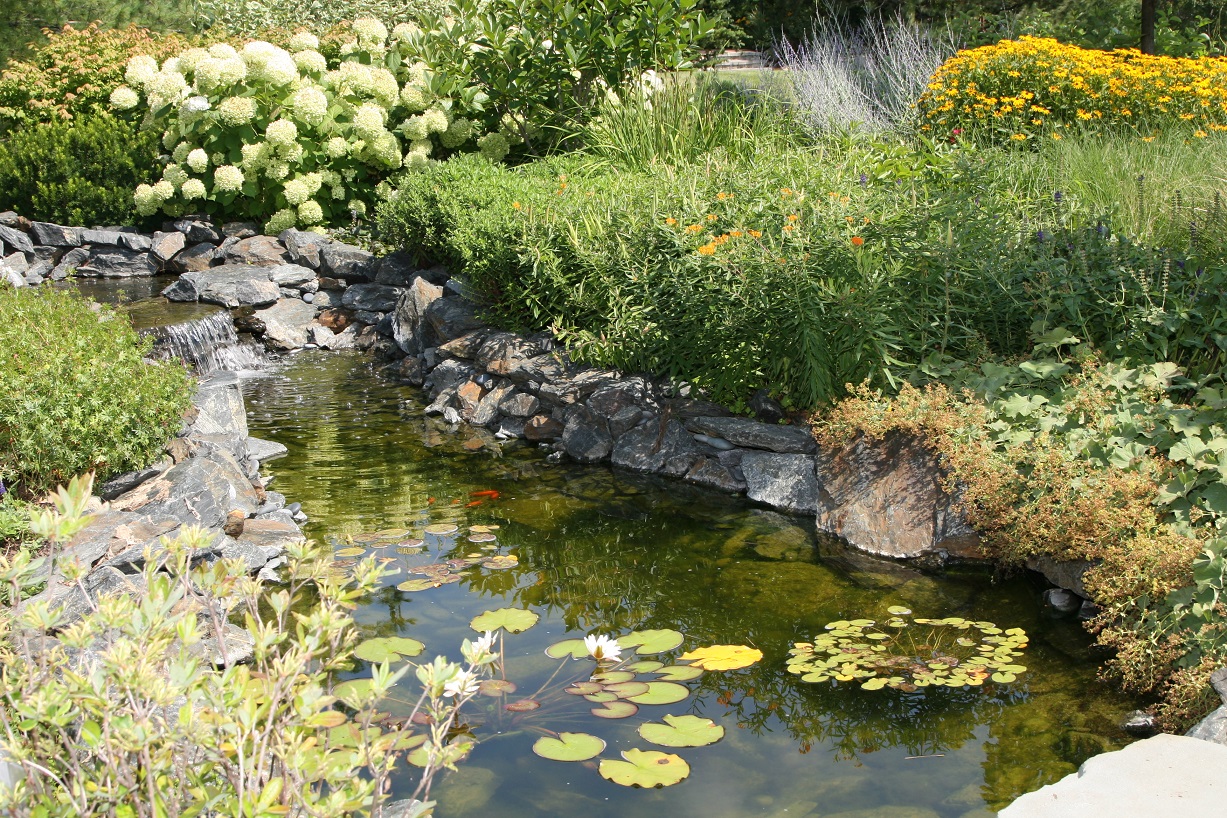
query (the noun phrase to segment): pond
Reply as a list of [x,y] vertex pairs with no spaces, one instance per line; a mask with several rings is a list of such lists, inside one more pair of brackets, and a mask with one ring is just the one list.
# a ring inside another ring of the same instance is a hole
[[[992,814],[1018,796],[1073,772],[1085,758],[1129,742],[1117,726],[1136,703],[1096,680],[1096,659],[1079,624],[1044,612],[1038,587],[1026,577],[1001,578],[980,567],[928,573],[855,553],[815,535],[812,520],[778,514],[740,498],[609,468],[555,464],[525,442],[498,443],[486,433],[424,417],[422,392],[383,378],[376,363],[359,354],[304,352],[244,384],[251,434],[285,443],[289,455],[265,465],[274,489],[303,504],[311,537],[391,559],[400,571],[355,614],[365,636],[407,635],[426,643],[425,658],[441,653],[458,660],[460,640],[476,636],[467,623],[480,612],[511,606],[532,609],[541,619],[533,628],[505,638],[505,672],[519,691],[500,697],[479,696],[465,712],[465,726],[479,742],[468,760],[437,783],[431,795],[441,818],[472,816],[624,816],[966,818]],[[785,668],[792,643],[811,641],[833,620],[888,618],[889,606],[904,606],[920,617],[963,617],[1026,630],[1030,640],[1017,681],[976,687],[863,690],[854,683],[806,683]],[[670,664],[685,650],[718,643],[761,649],[764,658],[748,668],[708,672],[685,682],[686,698],[669,705],[643,705],[634,717],[610,721],[589,714],[593,704],[559,690],[568,682],[589,678],[594,662],[550,659],[543,651],[554,642],[593,633],[617,635],[644,629],[675,629],[685,635],[681,647],[644,658]],[[688,779],[664,789],[629,789],[601,778],[593,762],[565,764],[538,757],[531,748],[543,731],[580,731],[605,739],[607,760],[630,748],[676,752],[691,766]],[[671,750],[646,743],[635,731],[667,714],[703,716],[725,729],[723,739],[709,746]],[[424,576],[409,569],[473,554],[486,560],[464,568],[459,580],[411,593],[395,585]],[[456,525],[458,533],[404,548],[428,525]],[[406,716],[417,693],[408,681],[389,710]],[[508,712],[505,704],[534,695],[542,707],[530,712]],[[416,767],[393,782],[397,797],[413,792]],[[467,539],[470,526],[488,526],[494,539],[479,543]]]

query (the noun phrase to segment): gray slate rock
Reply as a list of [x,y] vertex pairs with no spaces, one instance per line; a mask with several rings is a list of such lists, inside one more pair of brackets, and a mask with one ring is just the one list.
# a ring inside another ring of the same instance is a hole
[[214,263],[218,258],[216,245],[206,242],[202,242],[188,247],[177,254],[168,262],[164,266],[168,271],[181,273],[208,270]]
[[1185,735],[1189,737],[1222,745],[1227,745],[1227,704],[1223,704],[1213,711],[1199,722]]
[[515,418],[527,418],[536,414],[540,406],[540,402],[537,397],[521,392],[515,392],[507,395],[499,405],[499,410],[507,416]]
[[426,313],[431,304],[442,298],[442,288],[418,277],[399,298],[393,314],[393,337],[400,349],[407,354],[414,355],[422,353],[432,340],[430,329],[425,319]]
[[427,307],[425,317],[434,331],[434,335],[442,342],[450,341],[483,326],[476,316],[474,307],[468,300],[455,296],[438,298]]
[[78,268],[78,274],[85,276],[113,278],[154,275],[157,271],[157,266],[147,253],[117,248],[93,250],[87,262]]
[[238,463],[224,451],[214,451],[207,454],[185,459],[157,477],[112,500],[112,506],[121,510],[139,510],[144,514],[173,517],[184,523],[209,528],[219,528],[231,510],[238,510],[247,514],[254,513],[259,504],[250,481]]
[[297,264],[283,264],[267,268],[269,279],[280,287],[302,288],[306,284],[316,284],[317,278],[315,271],[308,267]]
[[128,472],[112,477],[97,487],[96,492],[102,500],[108,501],[136,487],[161,473],[165,469],[157,468],[149,468],[141,470]]
[[185,234],[187,241],[191,243],[208,242],[215,245],[221,243],[223,236],[211,223],[197,219],[186,218],[164,223],[163,230],[175,230]]
[[269,280],[268,268],[241,264],[229,264],[204,271],[185,273],[173,284],[162,292],[169,300],[191,301],[196,300],[231,308],[242,306],[264,306],[275,303],[280,297],[280,291],[277,285]]
[[739,493],[745,491],[746,487],[745,480],[735,476],[731,469],[722,464],[718,459],[701,455],[684,477],[687,481],[724,491]]
[[253,222],[229,222],[222,225],[221,232],[224,237],[242,239],[258,235],[260,232],[260,224]]
[[202,380],[193,399],[193,404],[197,409],[197,414],[186,434],[193,437],[223,435],[242,440],[248,438],[248,428],[245,409],[238,377],[232,373],[218,372]]
[[749,498],[776,508],[797,512],[815,512],[818,507],[818,483],[815,472],[814,457],[802,454],[781,454],[758,451],[747,451],[742,458],[741,467],[746,483],[746,493]]
[[225,250],[224,254],[228,263],[267,267],[282,265],[288,263],[290,259],[287,250],[277,239],[267,236],[255,236],[239,240]]
[[[699,452],[695,443],[679,421],[657,418],[644,422],[627,432],[618,439],[612,451],[612,463],[617,466],[643,472],[653,472],[676,476],[687,474],[698,458]],[[665,424],[662,433],[662,420]]]
[[89,258],[89,250],[85,248],[74,248],[67,251],[60,259],[52,271],[50,277],[54,280],[64,280],[71,273],[75,273],[80,266],[86,263]]
[[183,233],[176,231],[164,232],[160,231],[153,234],[149,251],[151,257],[157,265],[163,266],[186,247],[186,238]]
[[366,282],[374,279],[377,260],[373,254],[360,248],[340,243],[330,243],[323,247],[320,254],[321,262],[320,269],[324,275],[350,282]]
[[395,251],[379,260],[376,270],[375,279],[376,283],[398,287],[408,287],[419,273],[418,269],[411,255],[404,251]]
[[317,311],[315,304],[308,304],[300,300],[285,299],[266,309],[259,310],[254,314],[265,326],[264,341],[274,348],[285,350],[300,348],[307,343],[309,327],[314,322]]
[[613,448],[613,440],[606,427],[604,419],[584,407],[578,407],[571,414],[566,423],[561,440],[564,449],[571,458],[582,463],[592,463],[599,462],[609,456]]
[[28,234],[14,227],[4,225],[0,225],[0,239],[6,246],[15,248],[16,250],[27,253],[34,253],[34,245]]
[[724,439],[738,446],[782,453],[810,454],[816,451],[816,444],[809,429],[803,427],[771,425],[743,418],[729,417],[697,417],[687,420],[685,425],[690,431]]
[[470,423],[476,426],[488,426],[494,423],[499,417],[499,408],[504,400],[510,395],[514,388],[512,384],[503,384],[494,387],[482,397],[472,413]]
[[258,461],[263,462],[281,457],[288,453],[287,447],[279,443],[249,436],[246,440],[246,448],[249,457]]
[[342,304],[347,308],[357,311],[364,311],[384,313],[394,310],[403,291],[398,288],[382,284],[360,283],[348,287],[343,293]]
[[[231,623],[225,622],[221,639],[214,635],[204,638],[190,646],[187,650],[188,654],[219,668],[225,666],[228,662],[232,665],[246,662],[254,656],[255,641],[253,636],[244,629]],[[209,623],[203,622],[202,632],[206,634],[214,633]]]
[[100,246],[112,246],[136,252],[148,252],[152,246],[152,241],[150,237],[138,233],[116,230],[103,230],[85,229],[80,232],[81,243],[95,247]]
[[321,249],[332,242],[330,238],[310,231],[302,231],[292,228],[284,231],[277,237],[286,248],[290,258],[295,263],[317,270],[321,267]]
[[81,234],[82,228],[62,226],[44,222],[31,222],[31,232],[34,242],[40,245],[63,247],[76,247],[82,244]]

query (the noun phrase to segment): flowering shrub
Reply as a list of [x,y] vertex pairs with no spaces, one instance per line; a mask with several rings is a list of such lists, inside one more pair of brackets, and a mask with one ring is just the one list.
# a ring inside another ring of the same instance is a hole
[[[391,30],[375,19],[355,20],[334,64],[320,52],[320,38],[304,30],[288,39],[288,50],[257,39],[237,49],[226,44],[187,50],[160,63],[151,56],[134,56],[127,66],[124,84],[110,92],[110,105],[121,111],[145,110],[147,127],[159,127],[168,157],[160,182],[138,187],[134,198],[139,214],[196,212],[264,221],[267,232],[326,223],[364,214],[378,195],[388,193],[380,184],[392,170],[424,170],[432,159],[457,151],[479,151],[491,161],[501,161],[518,144],[532,141],[558,121],[561,105],[573,108],[588,95],[614,87],[637,70],[684,63],[688,37],[701,30],[683,16],[696,0],[623,0],[609,5],[600,21],[591,15],[581,20],[570,6],[513,0],[483,3],[481,16],[469,0],[452,0],[446,9],[454,16],[423,15],[423,28],[404,22]],[[591,44],[553,42],[549,30],[560,22],[547,16],[542,7],[557,5],[563,30],[582,27]]]
[[960,52],[939,68],[919,101],[924,130],[943,136],[964,132],[983,135],[997,141],[1025,141],[1037,138],[1059,139],[1070,129],[1080,128],[1095,131],[1127,127],[1151,139],[1155,132],[1179,126],[1186,128],[1196,137],[1205,137],[1209,131],[1227,131],[1227,58],[1179,58],[1145,55],[1131,48],[1108,52],[1076,47],[1045,38],[1025,37]]

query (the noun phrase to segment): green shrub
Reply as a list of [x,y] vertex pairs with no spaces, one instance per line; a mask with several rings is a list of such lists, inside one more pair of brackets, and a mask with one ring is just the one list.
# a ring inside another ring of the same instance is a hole
[[0,143],[0,210],[13,209],[30,218],[70,225],[99,225],[130,224],[134,217],[132,190],[139,184],[152,180],[156,171],[157,135],[139,131],[136,125],[103,113],[79,116],[75,119],[28,126],[15,131]]
[[320,0],[196,0],[193,18],[194,25],[199,29],[215,27],[236,35],[249,37],[262,36],[267,30],[281,28],[292,30],[307,25],[316,30],[361,18],[374,18],[390,26],[398,23],[418,21],[424,13],[439,12],[446,4],[446,0],[343,0],[339,2]]
[[129,323],[108,309],[96,310],[76,292],[0,286],[0,349],[4,349],[4,367],[0,367],[0,477],[8,487],[28,496],[40,493],[76,474],[94,470],[100,479],[148,465],[178,429],[190,399],[190,377],[178,363],[145,363],[142,359],[151,342],[139,340]]

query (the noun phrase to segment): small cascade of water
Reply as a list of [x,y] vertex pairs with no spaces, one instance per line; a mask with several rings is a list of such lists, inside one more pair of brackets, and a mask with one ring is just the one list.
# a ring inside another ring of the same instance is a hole
[[154,353],[166,357],[178,357],[189,363],[202,374],[218,371],[237,371],[259,369],[265,365],[260,346],[254,341],[240,341],[229,311],[220,310],[204,317],[169,325],[152,327],[140,331],[155,338]]

